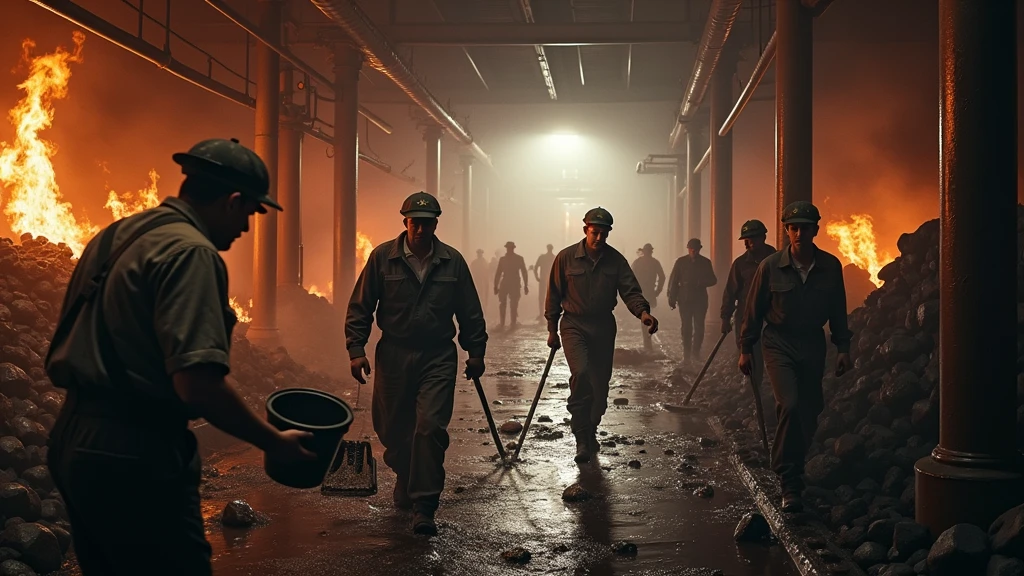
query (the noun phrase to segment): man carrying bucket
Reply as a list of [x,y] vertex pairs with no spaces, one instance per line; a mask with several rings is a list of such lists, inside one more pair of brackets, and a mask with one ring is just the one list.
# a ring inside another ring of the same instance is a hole
[[[229,347],[236,318],[228,304],[228,273],[220,254],[248,229],[253,213],[282,208],[268,195],[269,181],[265,165],[255,153],[233,140],[206,140],[173,157],[186,175],[177,198],[168,198],[159,206],[116,222],[98,234],[85,249],[71,277],[59,321],[46,360],[46,370],[55,386],[67,389],[67,397],[49,438],[48,467],[68,511],[77,558],[84,576],[179,575],[210,576],[211,547],[206,541],[199,497],[200,457],[187,421],[201,417],[222,430],[265,451],[270,459],[286,464],[314,458],[299,443],[311,434],[294,430],[281,433],[251,411],[225,378],[229,370]],[[140,504],[159,521],[137,529]]]
[[445,481],[444,460],[449,441],[447,428],[452,416],[458,363],[453,316],[459,323],[458,343],[469,355],[464,372],[467,379],[479,378],[485,371],[484,356],[487,339],[485,319],[467,262],[458,251],[434,237],[441,209],[435,196],[419,191],[407,198],[401,209],[406,229],[395,239],[374,248],[354,287],[347,312],[346,337],[353,378],[365,384],[364,374],[370,374],[370,364],[364,349],[370,335],[375,311],[382,335],[375,352],[376,373],[374,380],[372,413],[374,428],[385,449],[383,460],[397,475],[393,497],[397,508],[414,510],[412,528],[416,534],[437,535],[434,516]]

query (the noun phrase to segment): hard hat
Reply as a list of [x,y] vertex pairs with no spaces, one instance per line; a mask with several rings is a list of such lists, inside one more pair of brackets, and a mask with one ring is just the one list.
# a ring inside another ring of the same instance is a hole
[[767,228],[762,222],[756,219],[746,221],[742,226],[739,239],[749,238],[767,234]]
[[587,225],[599,225],[610,229],[612,228],[613,220],[612,215],[606,210],[601,207],[597,207],[588,211],[585,215],[583,221]]
[[442,212],[438,200],[433,196],[425,192],[421,191],[412,194],[405,200],[400,211],[402,215],[408,218],[437,218]]
[[687,242],[686,247],[688,249],[698,249],[702,248],[701,241],[697,238],[692,238]]
[[640,249],[643,251],[649,251],[653,252],[653,248],[652,244],[648,243],[647,243]]
[[240,144],[238,139],[233,138],[229,140],[221,139],[208,139],[195,144],[187,152],[172,154],[172,160],[182,166],[182,172],[188,176],[197,176],[212,179],[236,191],[261,204],[260,213],[266,213],[265,205],[282,211],[281,206],[269,196],[269,177],[267,167],[261,158],[253,151]]
[[505,243],[504,247],[507,248],[516,248],[515,242],[509,241]]
[[786,206],[783,211],[781,220],[783,224],[797,224],[802,223],[813,224],[817,224],[821,217],[819,211],[811,202],[805,201],[796,201]]

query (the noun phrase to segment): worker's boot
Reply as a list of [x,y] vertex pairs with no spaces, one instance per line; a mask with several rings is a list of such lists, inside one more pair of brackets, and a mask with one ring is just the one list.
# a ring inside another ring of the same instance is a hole
[[593,430],[580,430],[573,433],[576,440],[576,453],[573,461],[580,463],[585,463],[589,462],[592,456],[592,444]]
[[415,534],[430,536],[437,536],[437,527],[434,518],[435,509],[429,506],[425,506],[417,503],[414,507],[412,523],[412,529]]
[[590,450],[592,455],[597,455],[600,451],[600,443],[597,437],[596,428],[589,433]]

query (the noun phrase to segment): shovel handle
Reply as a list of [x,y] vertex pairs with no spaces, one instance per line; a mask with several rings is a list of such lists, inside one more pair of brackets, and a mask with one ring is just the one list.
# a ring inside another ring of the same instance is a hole
[[684,399],[683,406],[688,405],[692,396],[709,368],[720,347],[728,334],[723,332],[722,334],[703,366],[694,383]]
[[550,369],[554,359],[557,349],[553,347],[550,351],[549,356],[533,401],[525,422],[518,442],[514,453],[510,462],[516,462],[523,444],[540,398]]
[[484,413],[488,422],[489,428],[502,462],[506,459],[506,455],[495,425],[480,379],[476,377],[473,379],[476,390],[481,400]]

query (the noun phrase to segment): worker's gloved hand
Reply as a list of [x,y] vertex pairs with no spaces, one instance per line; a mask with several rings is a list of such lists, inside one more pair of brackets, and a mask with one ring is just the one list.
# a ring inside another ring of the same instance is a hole
[[560,348],[561,346],[560,338],[557,332],[554,331],[549,333],[548,339],[547,343],[550,348],[556,350]]
[[466,361],[465,377],[469,380],[481,377],[485,371],[485,364],[483,358],[468,358]]
[[743,374],[748,376],[752,373],[753,363],[752,354],[741,353],[739,357],[738,365],[739,369]]
[[364,375],[369,375],[371,372],[370,364],[367,357],[363,357],[351,359],[350,366],[352,377],[361,384],[365,384],[366,382]]
[[723,320],[723,322],[721,332],[723,334],[727,334],[731,332],[732,330],[731,322],[728,320]]
[[313,433],[296,430],[286,430],[278,432],[273,442],[264,449],[268,458],[276,462],[287,463],[296,463],[316,459],[317,455],[303,446],[302,441],[310,441],[313,437]]
[[648,327],[648,333],[654,335],[658,330],[659,324],[658,320],[647,312],[643,312],[640,318],[643,324]]

